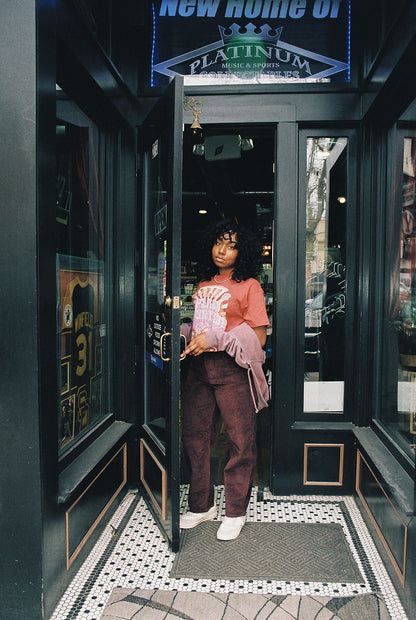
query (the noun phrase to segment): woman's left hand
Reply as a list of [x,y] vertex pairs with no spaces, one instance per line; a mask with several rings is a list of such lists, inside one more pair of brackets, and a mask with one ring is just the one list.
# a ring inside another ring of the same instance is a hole
[[207,350],[207,346],[206,335],[205,333],[201,333],[194,337],[184,351],[184,355],[191,355],[198,356]]

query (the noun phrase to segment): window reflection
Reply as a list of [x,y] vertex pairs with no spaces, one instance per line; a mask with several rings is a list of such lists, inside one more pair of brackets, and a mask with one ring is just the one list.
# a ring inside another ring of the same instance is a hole
[[169,358],[171,354],[164,348],[169,346],[169,340],[163,340],[163,334],[168,331],[165,307],[167,268],[167,233],[168,203],[166,158],[163,151],[166,147],[164,140],[157,138],[145,154],[144,176],[146,185],[145,202],[145,221],[144,225],[145,263],[144,299],[146,344],[144,373],[145,397],[144,425],[163,452],[166,448],[166,435],[169,395],[170,391],[169,382],[167,378],[165,358]]
[[306,228],[305,318],[305,361],[304,384],[304,411],[309,412],[343,412],[344,386],[345,315],[346,245],[345,225],[347,204],[346,189],[346,156],[347,138],[320,137],[307,139]]

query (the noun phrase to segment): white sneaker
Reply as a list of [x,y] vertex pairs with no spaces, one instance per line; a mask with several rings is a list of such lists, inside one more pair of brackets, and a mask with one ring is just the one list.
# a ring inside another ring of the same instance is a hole
[[245,524],[246,518],[245,516],[235,517],[236,518],[225,517],[220,526],[217,532],[217,539],[222,540],[232,540],[238,537],[242,528]]
[[180,529],[191,529],[203,522],[215,519],[217,515],[217,510],[215,505],[206,512],[200,513],[196,513],[189,511],[180,517]]

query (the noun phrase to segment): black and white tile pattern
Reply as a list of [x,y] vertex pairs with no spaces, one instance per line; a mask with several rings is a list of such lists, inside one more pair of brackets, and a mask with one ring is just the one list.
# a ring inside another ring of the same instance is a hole
[[[393,620],[407,620],[406,614],[355,502],[353,497],[305,496],[277,497],[265,492],[262,501],[258,501],[256,490],[253,491],[247,514],[248,521],[298,523],[339,523],[342,527],[351,551],[364,578],[362,583],[338,583],[218,580],[171,579],[169,575],[174,558],[153,519],[143,499],[131,492],[127,495],[60,601],[51,620],[99,620],[114,587],[226,593],[259,593],[281,595],[344,597],[373,593],[380,593]],[[224,489],[219,486],[216,500],[220,519],[225,514]],[[187,510],[187,487],[183,487],[181,501],[181,511]]]

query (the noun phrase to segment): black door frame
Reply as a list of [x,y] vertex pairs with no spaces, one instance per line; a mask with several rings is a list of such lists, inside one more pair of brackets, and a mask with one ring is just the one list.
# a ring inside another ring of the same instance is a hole
[[[275,297],[273,322],[272,347],[275,354],[273,360],[273,410],[271,488],[272,493],[343,493],[352,488],[353,461],[352,416],[337,416],[337,420],[327,416],[312,416],[304,421],[297,411],[299,400],[297,392],[303,379],[303,352],[299,348],[300,301],[304,296],[304,290],[299,295],[298,286],[304,287],[303,279],[299,279],[298,266],[299,234],[298,205],[302,204],[301,188],[299,184],[300,165],[299,136],[303,129],[310,126],[312,135],[343,135],[349,138],[349,147],[357,154],[356,135],[359,117],[356,98],[350,93],[310,93],[302,95],[298,93],[266,93],[262,96],[251,94],[207,94],[201,91],[197,96],[202,107],[201,124],[230,125],[240,124],[269,126],[275,133],[275,203],[274,226],[274,291]],[[335,488],[303,486],[303,446],[310,441],[328,444],[339,443],[344,445],[348,470],[344,486]],[[357,197],[357,174],[356,157],[350,157],[350,194]],[[356,274],[351,267],[350,288],[355,288]],[[356,230],[348,232],[351,248],[356,237]],[[350,360],[355,343],[351,340],[348,345]],[[193,91],[189,88],[184,91],[192,97]],[[353,408],[351,401],[347,407],[351,412]],[[355,225],[355,214],[350,225]]]
[[[357,129],[335,127],[324,122],[308,127],[299,123],[279,124],[278,170],[277,189],[278,201],[276,233],[276,269],[280,272],[276,278],[276,332],[274,336],[275,364],[273,385],[277,397],[274,414],[271,490],[275,494],[299,493],[342,494],[352,491],[354,466],[353,457],[353,423],[357,421],[357,393],[354,384],[357,380],[356,366],[353,366],[354,352],[359,350],[359,332],[355,328],[357,311],[355,290],[358,275],[357,182]],[[319,136],[344,137],[348,138],[348,214],[346,236],[347,251],[349,258],[347,291],[346,340],[345,351],[345,392],[343,413],[303,413],[304,356],[305,253],[304,240],[306,188],[306,138]],[[325,449],[340,445],[340,467],[343,483],[331,485],[305,484],[304,480],[306,461],[305,447],[309,444],[321,445],[322,463],[325,468]],[[284,167],[286,158],[294,162],[291,176]]]
[[[179,549],[179,505],[180,497],[179,474],[179,452],[180,354],[180,322],[181,228],[182,162],[183,78],[177,77],[165,91],[139,129],[138,149],[144,163],[144,148],[152,144],[154,139],[165,138],[166,150],[161,156],[166,157],[167,169],[167,246],[166,299],[170,297],[172,302],[171,306],[166,305],[168,331],[173,334],[170,340],[170,361],[161,363],[169,389],[170,402],[166,404],[166,441],[164,447],[146,427],[144,418],[145,406],[145,390],[144,374],[146,346],[144,332],[145,320],[144,301],[145,262],[140,259],[136,292],[140,318],[137,331],[137,350],[141,351],[138,376],[143,387],[141,391],[139,432],[140,445],[139,470],[144,462],[144,453],[161,472],[162,498],[158,501],[152,491],[152,484],[158,485],[160,481],[146,481],[144,471],[139,471],[142,478],[141,489],[158,526],[174,552]],[[145,222],[146,192],[145,166],[143,165],[138,185],[138,193],[142,198],[141,226],[138,232],[137,245],[142,256],[146,246],[144,236],[146,232]]]

